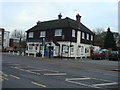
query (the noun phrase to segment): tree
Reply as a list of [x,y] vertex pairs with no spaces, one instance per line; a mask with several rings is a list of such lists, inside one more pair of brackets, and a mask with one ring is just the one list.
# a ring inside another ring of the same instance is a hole
[[18,38],[22,40],[23,42],[25,40],[25,36],[26,36],[24,31],[20,30],[15,30],[11,33],[11,37],[14,38]]
[[106,35],[106,31],[105,33],[104,28],[97,28],[93,31],[95,34],[95,36],[94,43],[101,46],[102,48],[103,46],[104,40]]
[[114,50],[116,49],[116,42],[115,42],[113,34],[110,30],[110,28],[107,29],[107,34],[106,34],[104,42],[104,46],[102,47],[106,48],[110,48]]
[[26,44],[25,41],[26,38],[24,37],[26,37],[25,32],[24,32],[21,30],[14,30],[11,35],[12,38],[18,38],[19,40],[19,48],[24,48],[25,44]]

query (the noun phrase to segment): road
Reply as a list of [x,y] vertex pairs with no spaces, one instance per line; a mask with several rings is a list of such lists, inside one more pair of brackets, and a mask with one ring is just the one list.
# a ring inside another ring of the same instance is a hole
[[1,75],[0,80],[1,83],[2,81],[2,88],[89,88],[101,90],[112,90],[113,88],[117,90],[118,90],[118,77],[120,72],[114,70],[118,69],[118,63],[117,61],[101,60],[81,59],[64,59],[52,58],[48,59],[48,58],[43,59],[39,57],[33,58],[35,57],[29,56],[20,56],[8,54],[2,54],[2,71],[0,71]]

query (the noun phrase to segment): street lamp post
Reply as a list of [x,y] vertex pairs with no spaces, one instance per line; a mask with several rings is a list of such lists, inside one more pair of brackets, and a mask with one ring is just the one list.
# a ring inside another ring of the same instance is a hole
[[45,38],[43,38],[42,47],[42,58],[44,58],[44,54],[45,42]]

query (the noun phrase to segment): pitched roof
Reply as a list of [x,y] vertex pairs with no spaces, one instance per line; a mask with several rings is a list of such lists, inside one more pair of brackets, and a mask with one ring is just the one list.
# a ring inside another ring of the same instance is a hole
[[[40,22],[36,25],[28,30],[26,31],[33,31],[46,30],[54,29],[63,28],[69,28],[78,29],[77,22],[74,20],[67,17],[63,19],[52,20],[48,21]],[[80,24],[80,30],[86,32],[90,33],[91,34],[95,34],[93,32],[84,25],[81,23]]]

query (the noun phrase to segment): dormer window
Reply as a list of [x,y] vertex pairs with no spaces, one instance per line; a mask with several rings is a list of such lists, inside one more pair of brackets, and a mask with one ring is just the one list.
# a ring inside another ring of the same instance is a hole
[[35,34],[33,32],[29,32],[29,36],[27,37],[32,38],[33,38],[33,34]]
[[62,29],[56,29],[55,32],[55,36],[62,36]]
[[86,33],[82,32],[82,39],[85,39],[85,34]]
[[75,30],[72,30],[72,37],[75,37]]
[[45,37],[46,33],[45,31],[41,31],[40,33],[40,37]]

